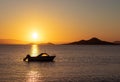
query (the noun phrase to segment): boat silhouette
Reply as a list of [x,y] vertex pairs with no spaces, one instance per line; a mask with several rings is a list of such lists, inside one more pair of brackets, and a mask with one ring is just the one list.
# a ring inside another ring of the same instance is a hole
[[25,61],[30,61],[28,62],[32,61],[36,61],[47,62],[53,61],[56,56],[51,56],[46,53],[41,53],[41,54],[35,57],[31,57],[29,54],[22,60]]

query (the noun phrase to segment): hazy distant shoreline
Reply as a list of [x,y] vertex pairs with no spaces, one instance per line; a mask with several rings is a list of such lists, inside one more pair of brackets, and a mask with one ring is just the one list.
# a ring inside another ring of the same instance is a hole
[[40,45],[120,45],[120,42],[119,41],[111,42],[106,41],[98,39],[99,38],[92,37],[94,38],[92,38],[88,40],[84,40],[76,41],[68,43],[61,44],[47,43],[28,43],[23,41],[10,39],[0,39],[0,45],[35,45],[33,44]]

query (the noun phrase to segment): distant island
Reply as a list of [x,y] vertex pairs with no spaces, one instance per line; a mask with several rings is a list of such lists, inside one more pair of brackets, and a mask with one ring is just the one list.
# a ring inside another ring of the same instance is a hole
[[110,42],[101,40],[95,37],[92,38],[88,40],[82,40],[78,41],[65,44],[63,45],[120,45],[118,43]]
[[120,41],[114,41],[115,44],[120,44]]

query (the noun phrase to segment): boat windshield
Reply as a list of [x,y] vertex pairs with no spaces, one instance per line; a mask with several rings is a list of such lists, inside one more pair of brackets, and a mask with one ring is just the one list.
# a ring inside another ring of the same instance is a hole
[[49,56],[49,55],[45,53],[40,56]]

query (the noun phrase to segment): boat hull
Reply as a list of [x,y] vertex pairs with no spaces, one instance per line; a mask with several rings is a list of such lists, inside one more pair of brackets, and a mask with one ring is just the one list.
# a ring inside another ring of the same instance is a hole
[[29,56],[28,61],[38,61],[45,62],[49,62],[54,60],[55,56],[50,56],[48,57],[30,57]]

